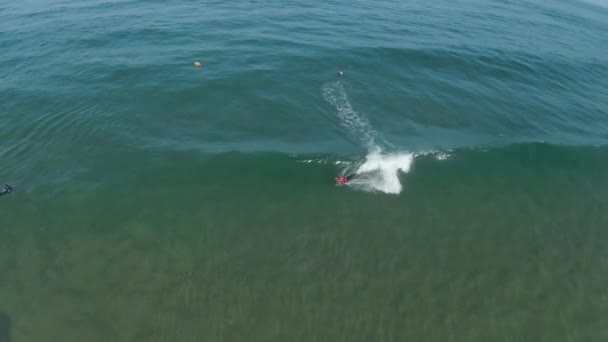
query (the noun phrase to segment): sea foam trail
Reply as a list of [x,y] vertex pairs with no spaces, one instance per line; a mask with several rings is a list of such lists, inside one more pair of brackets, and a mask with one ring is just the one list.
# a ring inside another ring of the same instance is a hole
[[369,121],[367,117],[356,112],[353,108],[346,93],[343,83],[339,81],[329,82],[323,85],[322,90],[324,99],[335,108],[341,125],[345,128],[350,137],[372,149],[378,146],[376,139],[377,133]]
[[354,110],[341,81],[325,83],[322,88],[324,99],[335,108],[341,124],[346,130],[350,137],[367,147],[368,151],[365,161],[348,165],[342,170],[344,174],[354,173],[358,175],[347,183],[351,187],[367,191],[378,191],[390,194],[399,194],[403,188],[399,176],[400,172],[406,173],[409,171],[415,155],[407,152],[385,153],[377,141],[384,141],[378,138],[378,134],[371,124],[368,118]]

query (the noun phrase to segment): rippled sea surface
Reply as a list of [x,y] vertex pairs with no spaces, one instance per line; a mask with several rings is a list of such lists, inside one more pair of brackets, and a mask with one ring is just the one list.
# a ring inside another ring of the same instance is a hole
[[[0,182],[12,184],[15,191],[0,198],[0,341],[608,341],[608,2],[603,0],[311,1],[170,1],[26,0],[0,3]],[[334,187],[334,175],[355,173],[348,186]]]

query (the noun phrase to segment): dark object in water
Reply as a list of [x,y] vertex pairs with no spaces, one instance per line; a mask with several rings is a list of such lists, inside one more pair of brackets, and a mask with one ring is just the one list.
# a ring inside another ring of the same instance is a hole
[[[13,191],[13,187],[7,184],[0,191],[0,196],[5,195]],[[0,341],[2,341],[1,339]]]
[[0,312],[0,342],[11,342],[11,320],[9,315],[3,312]]

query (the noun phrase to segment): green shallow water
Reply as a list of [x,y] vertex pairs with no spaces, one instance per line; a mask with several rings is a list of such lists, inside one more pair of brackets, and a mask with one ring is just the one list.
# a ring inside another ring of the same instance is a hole
[[[603,178],[608,169],[606,148],[567,149],[539,144],[514,146],[493,151],[459,150],[443,161],[431,156],[418,156],[410,173],[401,175],[406,190],[400,195],[362,192],[321,182],[339,169],[328,157],[303,158],[272,154],[173,155],[171,164],[159,163],[132,172],[129,180],[107,189],[83,194],[80,184],[45,197],[22,191],[2,199],[4,224],[0,234],[0,257],[3,273],[0,283],[0,302],[12,318],[15,340],[158,341],[245,340],[276,341],[460,340],[473,341],[593,341],[607,338],[608,293],[606,289],[608,225],[608,184]],[[181,168],[181,163],[195,161],[197,173]],[[480,166],[474,174],[468,169],[471,162]],[[270,177],[259,183],[261,173]]]

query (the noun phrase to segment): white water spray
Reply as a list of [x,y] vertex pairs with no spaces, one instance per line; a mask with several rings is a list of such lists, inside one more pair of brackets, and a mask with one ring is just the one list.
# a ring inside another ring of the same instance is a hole
[[352,187],[367,191],[378,191],[390,194],[399,194],[403,188],[399,176],[400,172],[405,173],[409,172],[415,154],[406,152],[384,153],[378,143],[378,134],[366,116],[355,111],[351,104],[341,81],[335,81],[324,84],[322,88],[324,99],[336,109],[336,113],[342,125],[351,137],[367,147],[368,153],[364,162],[357,166],[349,165],[342,172],[349,173],[356,169],[357,176],[346,184]]

